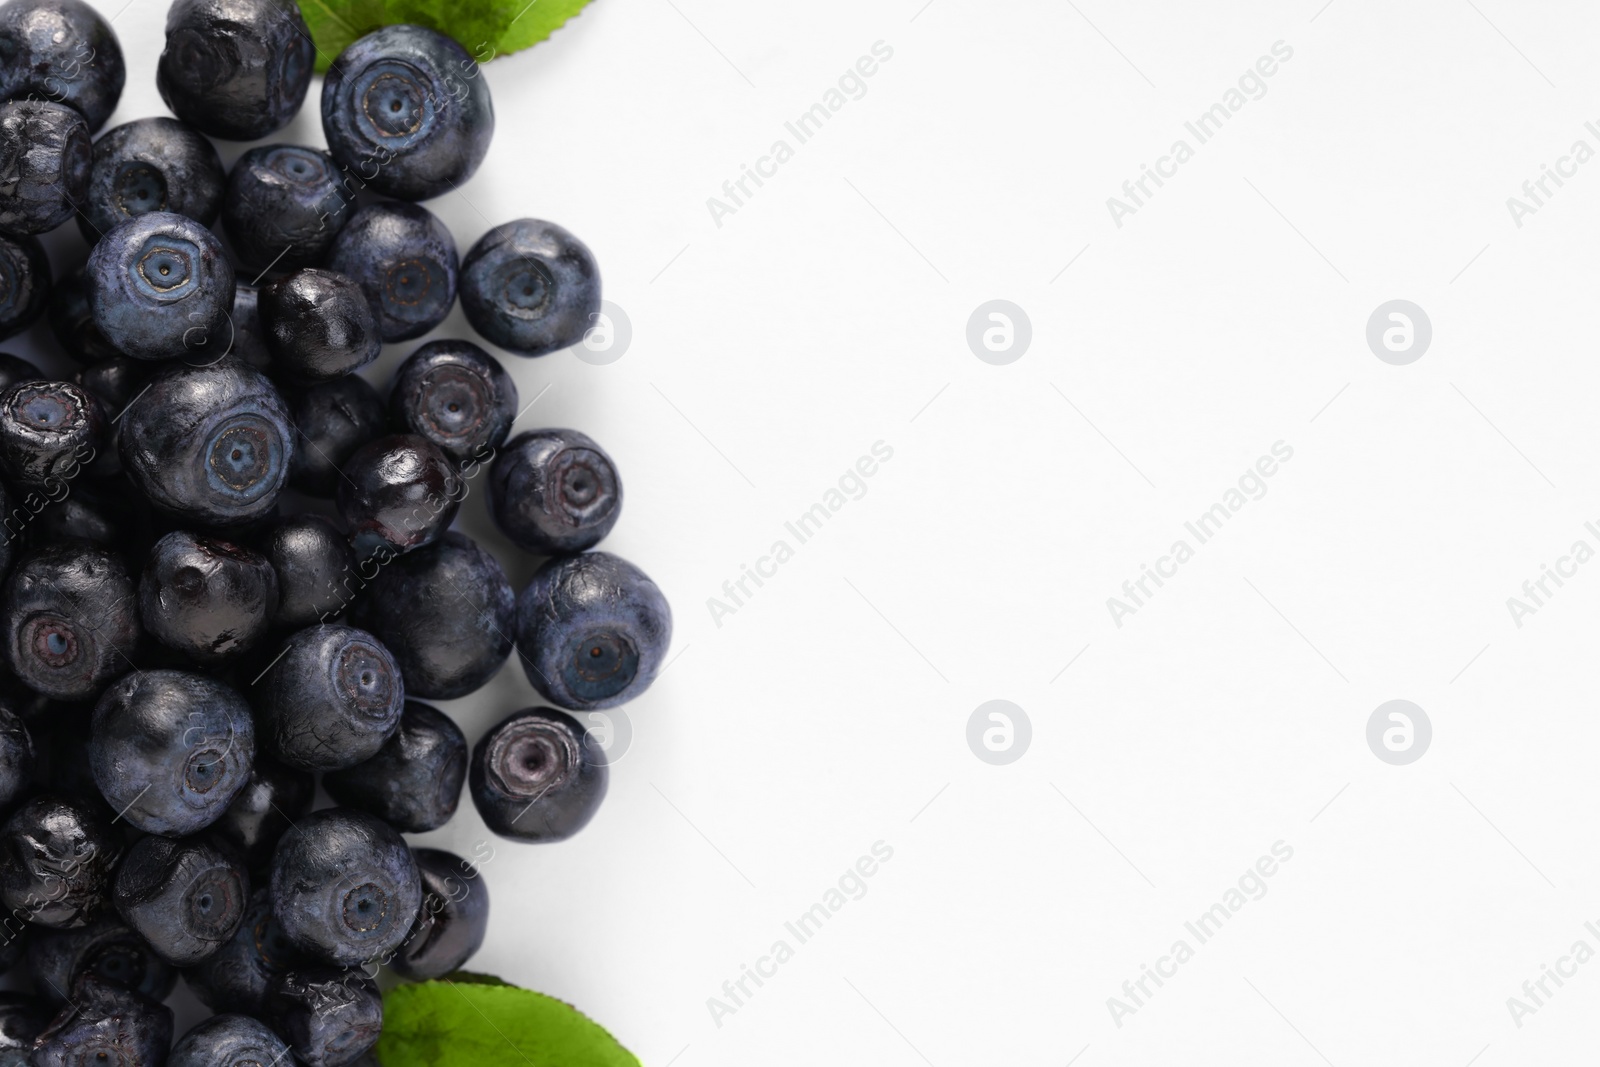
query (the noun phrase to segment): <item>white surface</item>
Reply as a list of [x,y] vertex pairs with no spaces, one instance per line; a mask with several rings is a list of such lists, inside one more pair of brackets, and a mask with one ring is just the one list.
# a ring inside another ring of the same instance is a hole
[[[589,242],[633,328],[632,347],[613,365],[508,359],[526,399],[550,389],[518,424],[582,427],[614,453],[627,483],[627,509],[608,547],[645,567],[675,605],[677,661],[630,714],[635,736],[598,819],[572,843],[540,849],[495,843],[491,940],[472,965],[576,1002],[652,1065],[1065,1063],[1496,1064],[1575,1062],[1591,1045],[1600,963],[1587,964],[1518,1028],[1505,1002],[1580,939],[1600,951],[1600,864],[1587,832],[1597,800],[1594,641],[1600,565],[1587,565],[1518,629],[1505,603],[1599,519],[1593,329],[1600,162],[1589,163],[1518,229],[1505,202],[1600,119],[1593,7],[1482,1],[1150,4],[844,0],[797,6],[710,0],[601,0],[548,44],[488,66],[500,126],[492,151],[465,192],[432,203],[465,248],[493,223],[526,214],[560,221]],[[1281,439],[1294,458],[1135,615],[1114,626],[1105,603]],[[1294,56],[1138,213],[1114,226],[1105,203],[1281,39]],[[705,606],[880,439],[894,452],[853,500],[719,628]],[[1107,1004],[1280,839],[1294,856],[1144,1007],[1115,1026]],[[706,1005],[880,839],[894,858],[720,1027]],[[894,56],[720,228],[705,205],[880,40]],[[132,69],[116,122],[163,111],[153,85],[161,0],[135,0],[115,21]],[[1380,363],[1363,340],[1372,309],[1395,297],[1416,301],[1433,320],[1433,347],[1409,367]],[[1433,747],[1409,767],[1380,763],[1363,738],[1372,709],[1393,697],[1416,701],[1433,720]],[[1017,302],[1032,318],[1032,347],[1008,367],[981,363],[964,341],[968,315],[991,297]],[[1032,747],[1009,767],[980,763],[964,740],[969,714],[990,698],[1014,701],[1032,718]],[[473,736],[534,696],[514,667],[452,709]],[[484,829],[470,806],[427,841],[471,854]],[[281,139],[323,144],[314,103]],[[466,508],[468,529],[484,529],[480,494]]]

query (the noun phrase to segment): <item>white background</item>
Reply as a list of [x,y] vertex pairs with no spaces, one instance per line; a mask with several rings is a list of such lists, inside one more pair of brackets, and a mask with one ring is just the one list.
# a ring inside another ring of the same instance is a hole
[[[1505,603],[1598,520],[1595,309],[1600,161],[1580,170],[1519,228],[1505,202],[1600,120],[1599,13],[1585,5],[1476,1],[1145,4],[876,0],[757,6],[725,0],[601,0],[546,44],[487,65],[499,126],[486,163],[462,193],[431,202],[465,248],[492,224],[527,214],[563,223],[591,245],[634,337],[616,363],[506,357],[531,408],[517,426],[578,426],[611,450],[627,482],[624,518],[606,544],[656,577],[677,613],[672,666],[628,709],[634,735],[595,823],[561,846],[494,845],[491,938],[472,966],[575,1002],[654,1067],[749,1064],[1521,1064],[1591,1059],[1600,963],[1586,965],[1518,1028],[1505,1002],[1600,922],[1594,648],[1600,564],[1589,564],[1518,628]],[[1141,609],[1115,626],[1105,604],[1280,440],[1294,458]],[[879,840],[894,850],[867,887],[719,1026],[706,1005]],[[1280,840],[1294,852],[1254,899],[1119,1028],[1107,1005]],[[894,457],[735,613],[714,622],[708,604],[880,440]],[[134,0],[115,20],[131,70],[115,123],[164,111],[152,83],[164,6]],[[1396,297],[1417,302],[1433,321],[1432,347],[1408,367],[1381,363],[1363,337],[1372,310]],[[1398,697],[1427,710],[1433,745],[1409,767],[1380,762],[1364,740],[1371,711]],[[967,748],[967,718],[991,698],[1025,708],[1033,742],[1016,763],[991,767]],[[968,315],[994,297],[1026,309],[1032,345],[1008,366],[980,362],[965,341]],[[1281,40],[1294,54],[1208,144],[1183,130]],[[784,130],[880,40],[894,54],[806,145]],[[447,705],[472,736],[535,697],[513,664],[476,696]],[[1118,228],[1105,201],[1183,137],[1195,157]],[[719,227],[705,203],[781,137],[795,155]],[[422,838],[467,854],[489,837],[468,803],[450,828]],[[314,102],[278,140],[323,144]],[[487,536],[480,491],[464,508],[463,525]],[[459,310],[436,335],[466,336]],[[386,352],[378,381],[412,345]],[[60,267],[76,236],[51,242]]]

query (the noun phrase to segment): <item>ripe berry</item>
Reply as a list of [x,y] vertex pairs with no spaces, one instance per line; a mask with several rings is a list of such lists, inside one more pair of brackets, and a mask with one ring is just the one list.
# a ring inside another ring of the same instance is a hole
[[578,343],[594,323],[602,305],[599,269],[588,247],[560,225],[539,220],[520,219],[492,228],[473,245],[461,263],[460,293],[464,314],[475,329],[493,343],[524,356],[540,356]]
[[487,82],[466,50],[445,35],[417,25],[388,25],[354,41],[333,61],[325,78],[321,101],[323,129],[333,156],[382,194],[413,201],[442,195],[468,180],[485,157],[494,131],[494,114]]
[[314,54],[312,38],[296,4],[273,0],[175,0],[167,12],[166,44],[157,64],[157,86],[163,99],[179,118],[213,137],[236,140],[257,140],[286,125],[300,109],[310,84]]
[[604,798],[608,782],[608,766],[604,750],[574,717],[553,708],[528,708],[511,715],[485,735],[474,749],[470,766],[470,788],[475,807],[490,830],[502,836],[526,842],[552,842],[567,839],[588,824]]
[[108,687],[95,706],[88,743],[91,766],[99,790],[126,822],[148,833],[176,836],[193,833],[216,821],[247,782],[256,744],[254,724],[247,703],[233,689],[212,677],[176,670],[162,669],[130,673]]
[[392,342],[421,336],[444,320],[454,303],[457,289],[458,255],[454,239],[441,220],[419,205],[403,203],[378,203],[358,210],[334,239],[326,267],[356,279],[366,290],[376,310],[383,341]]
[[619,518],[623,499],[622,481],[610,456],[591,438],[575,430],[548,428],[521,433],[497,452],[490,468],[489,499],[491,513],[498,527],[514,543],[530,553],[549,555],[579,553],[593,547],[609,533]]
[[548,561],[519,596],[519,647],[526,676],[537,691],[560,707],[581,710],[609,708],[635,698],[649,688],[661,666],[671,639],[672,621],[669,605],[656,585],[639,568],[609,553],[592,552]]
[[304,951],[329,964],[348,966],[383,957],[403,942],[421,902],[421,882],[416,863],[400,834],[379,818],[353,809],[331,808],[304,817],[283,836],[274,857],[270,879],[273,912],[285,934]]
[[517,412],[518,393],[514,382],[500,362],[469,341],[441,340],[422,345],[395,371],[389,399],[390,422],[397,431],[425,436],[459,464],[488,456],[503,443]]

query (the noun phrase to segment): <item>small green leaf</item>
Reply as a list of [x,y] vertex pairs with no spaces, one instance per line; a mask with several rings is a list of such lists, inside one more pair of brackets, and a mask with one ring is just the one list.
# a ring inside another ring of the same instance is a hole
[[298,0],[317,47],[316,70],[324,73],[337,54],[358,38],[388,24],[415,24],[430,27],[455,39],[481,64],[497,56],[523,49],[544,40],[576,14],[591,0]]
[[384,1028],[375,1052],[381,1067],[483,1067],[490,1064],[529,1064],[533,1067],[640,1067],[639,1061],[601,1027],[569,1005],[548,996],[506,984],[490,976],[462,972],[440,980],[399,986],[384,995]]

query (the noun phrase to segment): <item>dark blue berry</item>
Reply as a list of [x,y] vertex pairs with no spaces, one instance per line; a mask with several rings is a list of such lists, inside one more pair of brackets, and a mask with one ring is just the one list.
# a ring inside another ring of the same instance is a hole
[[163,99],[179,118],[210,136],[234,140],[257,140],[286,125],[300,109],[310,84],[314,55],[313,41],[297,5],[289,0],[176,0],[168,10],[165,47],[157,64],[157,86]]
[[560,225],[535,219],[520,219],[492,228],[473,245],[461,263],[460,294],[464,313],[473,327],[490,342],[521,355],[539,356],[579,343],[601,310],[601,282],[598,267],[588,247]]
[[87,270],[90,304],[95,324],[104,336],[124,354],[140,359],[155,360],[224,351],[229,333],[228,316],[235,294],[235,274],[215,236],[199,222],[167,211],[153,211],[130,219],[109,230],[90,253]]
[[109,909],[111,876],[122,853],[122,843],[100,806],[62,796],[42,795],[29,801],[11,815],[0,829],[0,900],[6,908],[9,929],[11,919],[57,929],[82,927]]
[[440,339],[421,346],[396,370],[389,398],[390,421],[397,431],[425,436],[458,463],[489,456],[503,442],[517,413],[518,395],[515,383],[500,362],[469,341]]
[[107,802],[131,825],[148,833],[176,836],[193,833],[217,820],[248,781],[257,741],[249,706],[230,686],[205,675],[162,668],[130,673],[106,689],[94,708],[88,745],[94,778]]
[[61,102],[83,114],[91,133],[98,130],[114,111],[125,83],[125,62],[118,40],[107,21],[90,5],[79,0],[11,0],[0,8],[0,96],[9,99],[24,97]]
[[435,849],[413,849],[423,884],[423,903],[408,938],[390,962],[393,971],[412,981],[437,979],[459,969],[481,946],[486,934],[489,911],[489,892],[479,869],[451,852]]
[[162,537],[152,550],[140,578],[140,613],[145,630],[164,644],[202,664],[219,663],[254,645],[267,631],[278,602],[277,575],[267,558],[237,544],[176,530]]
[[240,1012],[257,1016],[265,1015],[271,986],[279,976],[305,962],[305,957],[284,935],[272,913],[270,892],[262,886],[252,894],[243,920],[231,940],[199,964],[184,971],[185,982],[205,1005],[219,1012]]
[[415,25],[388,25],[354,41],[333,61],[324,82],[321,103],[323,129],[334,158],[380,193],[406,200],[420,200],[448,193],[470,178],[486,155],[494,130],[494,114],[488,86],[472,57],[453,40],[433,30]]
[[221,219],[240,262],[254,273],[271,269],[288,270],[321,264],[351,213],[355,193],[326,152],[313,148],[283,144],[255,147],[242,155],[229,172]]
[[44,312],[51,293],[51,276],[49,263],[42,246],[35,237],[0,237],[0,339],[8,338],[30,325]]
[[506,718],[476,744],[470,766],[470,790],[476,809],[491,832],[519,841],[541,843],[565,840],[586,826],[600,806],[607,789],[609,774],[605,751],[574,717],[553,708],[527,708]]
[[452,699],[478,690],[499,668],[513,648],[516,625],[516,597],[497,559],[466,535],[449,530],[437,541],[400,556],[377,571],[358,606],[357,619],[383,641],[399,665],[409,695],[430,699]]
[[318,515],[304,514],[285,518],[270,527],[261,540],[261,550],[279,575],[279,605],[273,622],[281,627],[300,628],[331,620],[345,609],[351,593],[346,583],[352,580],[351,567],[354,562],[348,542],[332,523]]
[[198,964],[230,941],[241,924],[248,904],[249,880],[242,863],[211,844],[195,838],[176,840],[150,835],[133,844],[119,868],[113,886],[113,902],[124,921],[141,935],[157,956],[176,967]]
[[444,320],[456,299],[459,258],[454,240],[444,223],[424,208],[412,203],[381,203],[357,210],[335,239],[326,266],[358,280],[374,303],[384,342],[412,339],[425,333]]
[[398,730],[371,759],[352,767],[324,774],[323,786],[337,803],[376,815],[403,832],[418,833],[442,827],[456,812],[467,769],[468,744],[460,728],[448,716],[428,705],[407,700]]
[[131,657],[140,637],[135,586],[119,553],[87,542],[71,541],[42,546],[21,557],[0,591],[0,624],[4,624],[6,657],[14,673],[37,692],[61,700],[88,700],[96,697],[109,681],[134,667]]
[[354,765],[374,756],[398,726],[405,697],[401,672],[388,650],[370,633],[349,626],[330,624],[310,627],[290,636],[280,654],[252,689],[261,724],[263,748],[284,763],[305,770],[330,770]]
[[328,381],[351,374],[377,357],[383,346],[372,304],[365,290],[353,279],[339,272],[307,267],[274,281],[262,289],[259,308],[261,324],[275,368],[292,381],[307,383]]
[[64,1004],[79,975],[89,973],[111,984],[135,991],[154,1000],[164,999],[173,990],[177,977],[176,971],[152,952],[141,936],[109,909],[102,917],[81,928],[62,930],[38,930],[30,939],[27,952],[28,964],[34,975],[38,992],[54,1008]]
[[287,407],[269,379],[238,359],[230,358],[198,368],[179,361],[164,367],[124,412],[118,441],[122,460],[132,480],[157,507],[198,525],[225,526],[249,522],[270,513],[286,481],[296,442]]
[[299,436],[291,473],[291,484],[302,492],[321,497],[334,497],[341,477],[340,471],[357,449],[382,435],[385,429],[383,404],[376,391],[362,378],[352,375],[294,390],[289,397],[291,415]]
[[160,1003],[87,974],[78,980],[71,991],[71,1001],[36,1040],[32,1061],[33,1067],[98,1067],[103,1064],[125,1067],[160,1067],[165,1061],[172,1042],[173,1013]]
[[274,985],[270,1009],[277,1031],[286,1037],[296,1059],[310,1067],[340,1067],[353,1063],[375,1044],[382,1032],[382,1003],[376,984],[361,971],[338,968],[313,968],[286,974]]
[[400,834],[381,819],[353,809],[331,808],[304,817],[282,837],[274,857],[270,882],[274,914],[289,939],[314,958],[336,965],[353,965],[385,956],[400,945],[411,926],[421,902],[421,882],[416,863]]
[[14,99],[0,105],[0,231],[13,236],[46,233],[68,220],[86,197],[92,161],[89,129],[80,113],[61,104]]
[[174,1046],[165,1067],[271,1067],[290,1064],[291,1050],[267,1025],[251,1017],[238,1014],[223,1014],[209,1018],[188,1031]]
[[104,444],[106,422],[99,403],[87,390],[71,382],[37,379],[15,383],[0,391],[0,472],[15,486],[65,491],[66,486],[92,462]]
[[208,225],[215,220],[221,205],[225,173],[216,150],[202,134],[174,119],[160,117],[139,119],[111,129],[95,142],[86,199],[79,204],[78,228],[91,245],[116,226],[130,218],[156,211],[172,212]]
[[345,465],[336,491],[339,510],[349,528],[352,545],[361,559],[394,556],[437,540],[451,524],[467,489],[465,482],[456,467],[435,444],[418,435],[391,435],[372,441],[358,449]]
[[592,548],[610,532],[620,515],[624,491],[618,470],[608,454],[588,436],[575,430],[550,428],[520,433],[497,452],[490,468],[489,507],[499,529],[522,550],[541,555],[573,554]]
[[635,698],[649,688],[662,664],[671,639],[672,623],[670,607],[657,586],[639,568],[609,553],[592,552],[548,561],[520,595],[518,645],[527,679],[545,698],[562,707],[576,710],[605,709]]

